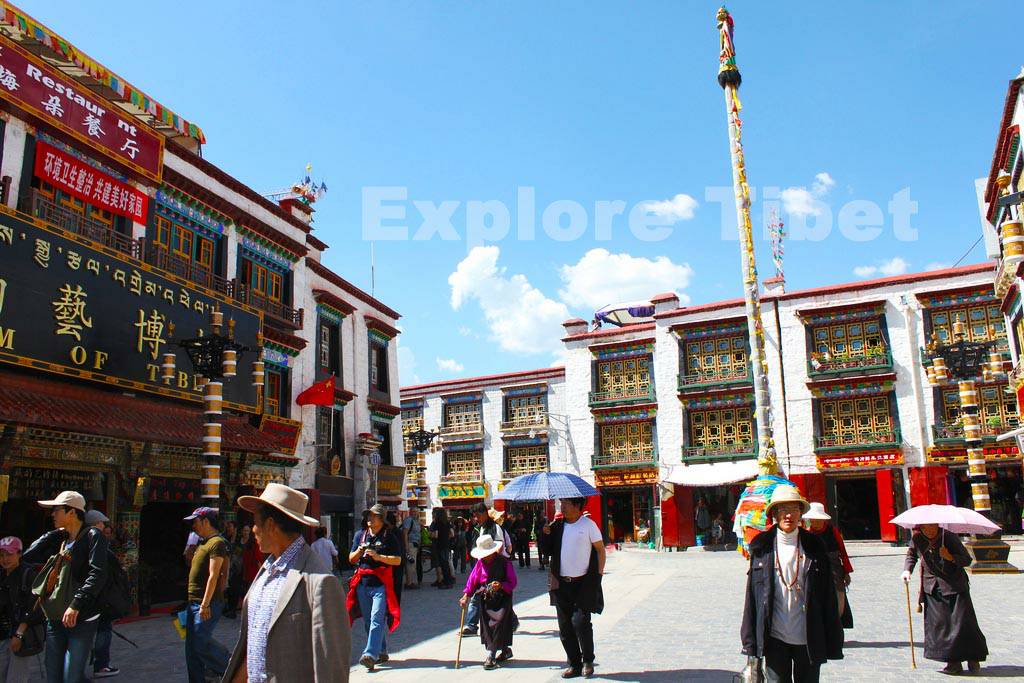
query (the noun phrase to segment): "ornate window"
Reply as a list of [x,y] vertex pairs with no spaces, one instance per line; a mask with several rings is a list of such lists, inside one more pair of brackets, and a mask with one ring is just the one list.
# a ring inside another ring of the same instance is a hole
[[511,447],[506,450],[506,474],[509,478],[526,474],[546,471],[548,467],[548,447],[543,446]]
[[863,356],[875,349],[880,349],[884,348],[880,319],[875,319],[823,325],[813,328],[812,333],[815,353],[821,356],[827,354],[831,357]]
[[650,462],[654,459],[655,449],[653,439],[653,424],[649,421],[600,425],[600,439],[601,451],[599,455],[595,457],[595,465],[606,465]]
[[844,399],[825,399],[819,401],[820,427],[819,445],[823,447],[893,443],[897,441],[891,411],[890,394]]
[[636,398],[648,395],[651,387],[650,372],[650,356],[637,356],[628,358],[606,361],[598,361],[597,366],[597,391],[602,400],[607,400],[625,398]]
[[483,477],[482,462],[483,462],[482,451],[478,450],[470,451],[448,452],[444,453],[445,468],[445,479],[452,482],[465,481],[481,481]]
[[703,381],[708,380],[729,379],[746,376],[748,367],[748,352],[746,335],[723,337],[715,339],[697,339],[686,342],[686,359],[687,375],[696,377]]
[[458,431],[469,432],[478,431],[481,424],[481,403],[473,402],[446,405],[444,410],[445,416],[445,427],[451,430]]
[[749,450],[753,450],[753,426],[752,411],[750,407],[739,407],[710,410],[693,411],[689,413],[690,433],[690,446],[712,451],[735,450],[736,446],[749,445]]
[[416,452],[409,436],[412,433],[423,429],[424,422],[422,408],[417,408],[410,409],[403,409],[401,413],[402,424],[404,453],[408,454]]
[[546,420],[546,398],[542,393],[538,395],[506,398],[506,405],[507,425],[511,426],[543,424]]
[[965,323],[968,341],[985,341],[1002,340],[1006,338],[1005,321],[998,303],[982,303],[966,306],[932,311],[930,315],[931,331],[941,343],[950,343],[954,341],[952,337],[952,326],[958,318]]
[[[987,435],[995,435],[1017,426],[1019,420],[1017,403],[1015,395],[1006,391],[1006,385],[984,385],[978,387],[979,401],[979,413],[981,420],[983,433]],[[943,423],[948,426],[956,422],[960,414],[960,403],[958,390],[956,386],[942,389]],[[957,434],[962,436],[962,427]]]

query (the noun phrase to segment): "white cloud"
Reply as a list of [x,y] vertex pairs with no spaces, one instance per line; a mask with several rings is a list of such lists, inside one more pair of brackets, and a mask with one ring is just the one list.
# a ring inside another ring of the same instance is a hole
[[835,186],[835,181],[828,172],[821,172],[815,175],[815,179],[812,186],[811,192],[816,196],[822,196],[826,194]]
[[637,300],[645,300],[657,294],[670,291],[678,293],[682,303],[689,303],[689,297],[681,292],[689,285],[695,272],[687,263],[677,264],[662,255],[652,259],[632,256],[626,253],[613,254],[602,248],[589,250],[575,265],[563,265],[559,273],[565,287],[559,291],[560,298],[569,305],[578,308],[585,308],[588,314],[607,304]]
[[951,267],[948,263],[938,262],[929,262],[925,267],[925,271],[939,270],[946,269]]
[[460,363],[453,359],[445,359],[438,357],[435,360],[439,370],[445,371],[453,373],[458,373],[464,371],[464,366]]
[[416,372],[417,362],[414,354],[411,348],[400,345],[397,353],[399,377],[400,383],[405,386],[414,385],[422,382]]
[[675,196],[667,200],[644,202],[644,208],[650,213],[668,219],[675,221],[689,220],[693,218],[697,207],[698,203],[694,198],[686,194],[676,194]]
[[887,277],[899,275],[906,273],[910,265],[907,261],[900,257],[894,257],[888,260],[879,262],[877,265],[868,265],[855,267],[853,270],[854,275],[860,278],[868,278],[876,276],[882,276]]
[[556,353],[561,349],[562,323],[570,317],[568,308],[562,303],[549,298],[536,288],[521,274],[507,274],[506,269],[497,265],[501,249],[492,245],[474,247],[447,279],[451,289],[451,307],[457,310],[470,301],[476,301],[484,315],[492,340],[496,342],[501,350],[522,353]]

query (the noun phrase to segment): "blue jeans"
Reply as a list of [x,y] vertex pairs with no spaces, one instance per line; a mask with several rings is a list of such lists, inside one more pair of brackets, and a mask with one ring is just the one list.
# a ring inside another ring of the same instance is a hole
[[386,635],[388,627],[387,620],[388,615],[386,589],[383,585],[377,586],[367,586],[362,580],[357,586],[356,592],[365,628],[367,632],[367,642],[363,654],[371,656],[374,660],[378,659],[381,653],[387,653]]
[[92,648],[99,620],[89,621],[79,620],[74,628],[67,628],[62,623],[47,620],[47,635],[45,645],[45,663],[47,683],[78,683],[89,680],[85,677],[85,670]]
[[211,619],[202,622],[199,617],[200,605],[196,602],[189,602],[186,626],[185,655],[189,683],[205,683],[206,674],[222,676],[227,667],[230,654],[226,648],[213,638],[213,632],[220,618],[224,605],[223,601],[215,601],[211,603]]
[[467,610],[465,626],[475,630],[478,628],[479,620],[479,601],[475,599],[470,599]]
[[112,620],[106,617],[101,616],[98,622],[98,626],[92,651],[92,666],[94,672],[98,671],[109,666],[110,660],[110,648],[112,640]]

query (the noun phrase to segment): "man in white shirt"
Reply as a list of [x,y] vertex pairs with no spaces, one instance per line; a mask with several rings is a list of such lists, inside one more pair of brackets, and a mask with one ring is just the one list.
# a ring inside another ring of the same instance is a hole
[[333,541],[327,538],[327,529],[323,526],[319,526],[315,531],[316,539],[310,546],[311,550],[323,561],[324,568],[332,573],[338,569],[338,551]]
[[561,674],[562,678],[591,677],[594,672],[593,663],[595,659],[591,614],[603,612],[603,593],[600,580],[604,572],[606,554],[601,531],[589,516],[583,514],[586,498],[561,499],[561,508],[564,518],[544,527],[541,542],[550,558],[549,588],[552,592],[558,618],[560,638],[568,660],[568,667]]

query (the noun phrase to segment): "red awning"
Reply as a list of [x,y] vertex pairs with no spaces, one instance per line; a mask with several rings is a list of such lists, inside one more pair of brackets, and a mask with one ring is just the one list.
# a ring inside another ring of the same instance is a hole
[[[0,371],[0,422],[4,422],[177,446],[201,447],[205,417],[201,408],[137,396],[127,396],[121,393],[44,378]],[[222,447],[227,450],[267,453],[279,450],[278,442],[262,433],[244,417],[224,414],[222,418]]]

